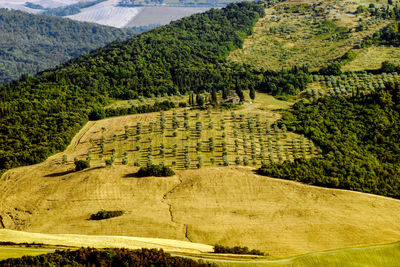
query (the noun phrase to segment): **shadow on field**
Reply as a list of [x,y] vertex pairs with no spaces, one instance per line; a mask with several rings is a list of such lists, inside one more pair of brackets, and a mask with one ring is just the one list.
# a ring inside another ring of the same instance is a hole
[[126,174],[122,177],[126,178],[147,178],[145,177],[139,176],[137,172],[136,173],[132,173]]
[[45,177],[58,177],[66,175],[74,172],[74,170],[70,170],[66,171],[54,173],[49,174],[44,176]]
[[76,172],[74,169],[61,172],[53,173],[45,175],[44,177],[59,177],[72,173],[87,172],[98,169],[104,168],[104,166],[99,166],[97,167],[90,168],[80,171]]

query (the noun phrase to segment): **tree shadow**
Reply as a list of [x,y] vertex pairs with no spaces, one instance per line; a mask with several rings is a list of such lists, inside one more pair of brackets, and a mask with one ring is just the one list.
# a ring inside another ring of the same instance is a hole
[[132,173],[126,174],[122,177],[126,178],[144,178],[146,177],[139,176],[137,172],[136,173]]
[[68,170],[66,171],[54,173],[49,174],[44,176],[45,177],[58,177],[66,175],[74,172],[74,170]]

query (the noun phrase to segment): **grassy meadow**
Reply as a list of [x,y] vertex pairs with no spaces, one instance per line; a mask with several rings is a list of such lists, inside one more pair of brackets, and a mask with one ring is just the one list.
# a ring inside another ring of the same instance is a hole
[[[295,66],[309,65],[312,70],[317,70],[326,63],[341,57],[348,51],[359,44],[363,38],[375,32],[389,23],[391,21],[376,18],[353,14],[358,5],[368,5],[370,1],[352,2],[340,1],[326,1],[318,3],[282,3],[266,10],[266,16],[258,21],[254,29],[254,33],[246,39],[242,49],[233,50],[228,58],[236,62],[244,62],[258,68],[278,70]],[[366,53],[363,49],[360,53]]]
[[396,241],[396,243],[366,247],[342,249],[338,250],[318,252],[274,261],[246,262],[216,262],[218,266],[255,266],[266,267],[295,266],[299,267],[320,266],[332,267],[349,266],[364,266],[362,267],[371,266],[381,266],[392,267],[399,266],[400,262],[400,243]]
[[17,247],[0,247],[0,260],[11,258],[19,258],[23,256],[36,256],[41,254],[54,252],[54,250],[52,249],[33,248]]

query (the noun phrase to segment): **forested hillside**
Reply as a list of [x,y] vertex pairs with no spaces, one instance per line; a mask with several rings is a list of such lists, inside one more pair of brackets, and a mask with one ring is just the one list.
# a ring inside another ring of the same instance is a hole
[[270,176],[296,180],[310,184],[342,188],[400,198],[400,83],[387,83],[385,88],[375,93],[364,96],[355,96],[350,98],[334,96],[319,99],[318,101],[307,104],[300,102],[295,104],[291,112],[287,113],[279,123],[308,137],[322,149],[325,155],[321,158],[313,158],[309,160],[298,159],[293,162],[284,162],[280,164],[272,164],[263,166],[258,172]]
[[103,26],[95,24],[86,23],[40,15],[34,15],[19,11],[13,11],[5,9],[0,9],[0,83],[8,82],[17,79],[23,74],[33,74],[58,65],[70,59],[117,40],[125,40],[133,36],[136,32],[132,31]]
[[189,91],[200,91],[212,88],[246,88],[255,86],[258,78],[257,74],[248,68],[228,62],[225,59],[231,50],[241,46],[245,37],[252,33],[252,29],[258,18],[264,15],[264,4],[246,2],[230,5],[223,9],[213,10],[174,22],[167,26],[161,27],[123,42],[117,42],[68,62],[54,70],[46,71],[35,77],[25,76],[18,81],[3,85],[0,90],[0,169],[3,170],[18,166],[36,163],[43,160],[50,155],[65,148],[72,138],[88,119],[88,114],[92,108],[105,105],[112,98],[128,99],[143,95],[177,94]]

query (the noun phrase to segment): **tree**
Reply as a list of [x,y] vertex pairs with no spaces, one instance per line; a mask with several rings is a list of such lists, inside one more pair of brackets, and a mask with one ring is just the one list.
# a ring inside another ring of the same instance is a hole
[[196,101],[197,105],[202,106],[204,105],[204,98],[199,94],[197,94],[196,97]]
[[211,103],[213,104],[217,104],[217,94],[215,88],[213,88],[211,94]]
[[222,97],[223,99],[227,99],[228,95],[228,91],[225,87],[222,91]]
[[68,162],[68,156],[65,154],[64,153],[62,161],[64,165],[65,164]]
[[250,97],[253,101],[255,98],[255,90],[252,86],[252,88],[250,88]]

